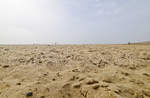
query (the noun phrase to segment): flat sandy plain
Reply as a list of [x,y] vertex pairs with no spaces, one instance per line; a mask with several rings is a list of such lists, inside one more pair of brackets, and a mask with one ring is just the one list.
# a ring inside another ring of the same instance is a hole
[[150,45],[19,45],[1,45],[0,48],[0,98],[150,98]]

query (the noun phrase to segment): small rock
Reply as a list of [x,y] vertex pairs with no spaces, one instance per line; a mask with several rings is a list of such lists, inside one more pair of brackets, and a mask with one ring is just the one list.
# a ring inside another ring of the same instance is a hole
[[10,50],[6,48],[6,49],[3,50],[8,51]]
[[3,68],[8,68],[10,66],[8,65],[4,65]]
[[76,75],[76,79],[79,79],[78,75],[77,77]]
[[46,73],[42,75],[46,76],[49,75],[47,74],[49,73]]
[[44,55],[44,53],[42,52],[39,54]]
[[137,79],[136,84],[140,84],[139,85],[141,84],[144,85],[144,82],[143,82],[139,80],[138,81]]
[[68,97],[70,98],[71,97],[71,93],[67,93]]
[[25,59],[21,58],[17,60],[21,63],[25,63]]
[[72,86],[75,88],[80,88],[81,84],[82,83],[77,83]]
[[103,84],[100,86],[104,88],[109,87],[109,85]]
[[124,73],[125,76],[129,76],[129,73]]
[[49,56],[49,58],[53,58],[53,56]]
[[100,83],[98,81],[94,79],[91,79],[87,81],[86,84],[91,85],[91,84]]
[[66,56],[66,58],[70,58],[72,56]]
[[99,85],[94,85],[92,88],[96,90],[97,89],[101,86]]
[[26,61],[29,63],[35,63],[35,59],[32,57]]
[[148,57],[141,58],[144,60],[150,60],[150,56]]
[[105,52],[101,52],[102,56],[103,55],[107,54]]
[[16,85],[21,85],[21,83],[16,83]]
[[70,87],[70,83],[65,83],[67,84],[64,84],[62,88],[65,88]]
[[39,62],[40,63],[42,63],[41,59]]
[[129,76],[129,73],[125,72],[122,72],[120,73],[126,76]]
[[32,96],[33,96],[33,93],[31,92],[30,92],[26,93],[26,95],[27,97]]
[[58,77],[62,76],[61,73],[57,72],[56,74]]
[[79,81],[85,80],[85,77],[81,78],[80,77]]
[[118,89],[114,91],[115,93],[120,95],[122,92],[120,89]]
[[129,69],[134,70],[137,68],[133,66],[132,66],[130,67],[129,68]]
[[45,96],[41,96],[40,98],[45,98]]
[[57,79],[53,78],[52,80],[55,81]]
[[72,72],[80,72],[79,69],[73,69]]

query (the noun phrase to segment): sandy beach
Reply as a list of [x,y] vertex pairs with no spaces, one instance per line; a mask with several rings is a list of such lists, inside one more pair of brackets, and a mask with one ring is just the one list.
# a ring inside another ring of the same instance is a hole
[[0,98],[150,98],[150,45],[0,45]]

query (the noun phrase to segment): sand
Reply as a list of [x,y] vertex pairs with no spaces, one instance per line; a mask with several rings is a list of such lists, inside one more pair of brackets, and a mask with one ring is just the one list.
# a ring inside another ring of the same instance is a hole
[[0,48],[0,98],[150,98],[150,45],[24,45],[20,46],[10,45],[1,45]]

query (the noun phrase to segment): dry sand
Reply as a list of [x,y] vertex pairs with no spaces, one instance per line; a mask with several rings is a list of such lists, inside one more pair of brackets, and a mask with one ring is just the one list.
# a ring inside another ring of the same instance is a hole
[[7,46],[1,45],[0,48],[0,98],[150,98],[150,45],[55,45],[37,45]]

